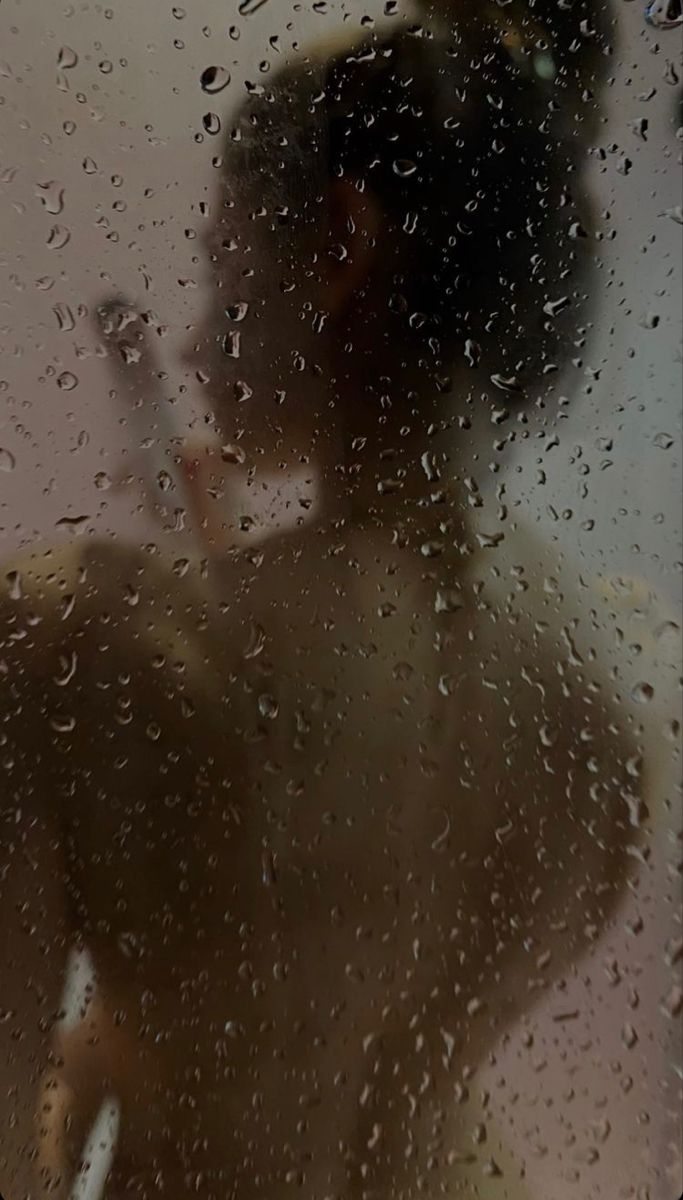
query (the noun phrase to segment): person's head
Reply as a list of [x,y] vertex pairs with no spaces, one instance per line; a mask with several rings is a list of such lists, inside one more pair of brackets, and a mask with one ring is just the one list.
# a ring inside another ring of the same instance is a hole
[[583,174],[587,147],[599,113],[598,91],[609,64],[611,26],[598,0],[440,0],[419,24],[397,23],[397,33],[367,31],[352,48],[308,58],[255,85],[238,116],[224,157],[209,248],[216,291],[198,361],[211,375],[216,413],[247,385],[255,394],[249,402],[269,406],[278,391],[280,421],[296,420],[301,395],[317,395],[320,413],[332,398],[342,410],[349,431],[389,408],[405,419],[406,397],[420,395],[426,422],[455,415],[464,373],[479,363],[479,389],[525,391],[557,367],[585,317],[586,265],[591,256],[590,211]]

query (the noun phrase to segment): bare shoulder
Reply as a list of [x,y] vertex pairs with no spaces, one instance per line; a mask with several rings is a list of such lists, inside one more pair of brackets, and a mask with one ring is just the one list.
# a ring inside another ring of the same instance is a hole
[[130,656],[144,658],[155,645],[168,644],[175,639],[190,646],[192,625],[201,632],[202,564],[181,554],[160,554],[156,548],[135,547],[121,542],[93,541],[38,548],[24,552],[3,565],[4,592],[0,600],[0,644],[5,662],[4,678],[8,686],[19,684],[24,674],[30,675],[34,686],[41,679],[48,684],[58,658],[66,652],[75,659],[70,677],[63,685],[73,682],[76,690],[94,655],[100,667],[106,670],[107,658],[120,655],[123,644],[129,647]]
[[[0,601],[0,703],[3,715],[2,734],[6,757],[20,774],[23,794],[40,791],[53,797],[75,793],[79,780],[95,780],[128,754],[138,758],[141,772],[150,759],[156,729],[168,731],[165,744],[178,736],[178,727],[198,705],[190,697],[210,694],[218,676],[218,652],[208,646],[206,601],[201,585],[201,565],[179,556],[164,555],[118,543],[94,542],[28,551],[4,566],[4,593]],[[229,638],[220,642],[221,655],[229,654]]]
[[234,671],[269,611],[278,612],[288,606],[292,586],[304,598],[308,592],[305,578],[315,579],[312,559],[305,556],[301,539],[276,539],[266,547],[227,554],[209,564],[197,555],[177,547],[139,546],[117,541],[96,540],[28,549],[3,564],[0,598],[0,675],[5,713],[30,704],[33,719],[69,707],[92,719],[91,705],[102,711],[123,678],[134,678],[141,698],[148,686],[159,696],[191,694],[203,698],[205,708]]

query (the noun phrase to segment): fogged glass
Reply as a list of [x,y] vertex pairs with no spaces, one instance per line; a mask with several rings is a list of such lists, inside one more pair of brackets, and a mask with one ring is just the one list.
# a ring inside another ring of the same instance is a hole
[[680,1192],[680,542],[680,5],[540,0],[192,3],[49,4],[8,0],[0,6],[2,256],[0,724],[0,883],[3,968],[0,989],[0,1190],[5,1198],[198,1197],[258,1200],[479,1196],[491,1200],[667,1200]]

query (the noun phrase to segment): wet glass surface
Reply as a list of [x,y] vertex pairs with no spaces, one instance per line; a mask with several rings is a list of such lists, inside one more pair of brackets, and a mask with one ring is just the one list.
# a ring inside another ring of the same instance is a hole
[[592,2],[310,2],[61,4],[0,4],[2,279],[0,295],[0,934],[0,1190],[3,1196],[88,1200],[193,1195],[220,1200],[402,1200],[450,1195],[500,1200],[667,1200],[681,1192],[680,672],[680,18],[675,6]]

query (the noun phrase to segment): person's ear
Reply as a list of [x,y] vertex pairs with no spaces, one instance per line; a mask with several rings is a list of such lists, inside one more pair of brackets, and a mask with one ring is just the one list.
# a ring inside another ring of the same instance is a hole
[[331,184],[329,194],[329,242],[325,275],[326,297],[325,306],[333,320],[342,317],[351,304],[355,294],[360,291],[370,276],[376,256],[382,217],[380,205],[375,196],[369,189],[361,187],[356,180],[339,179]]

